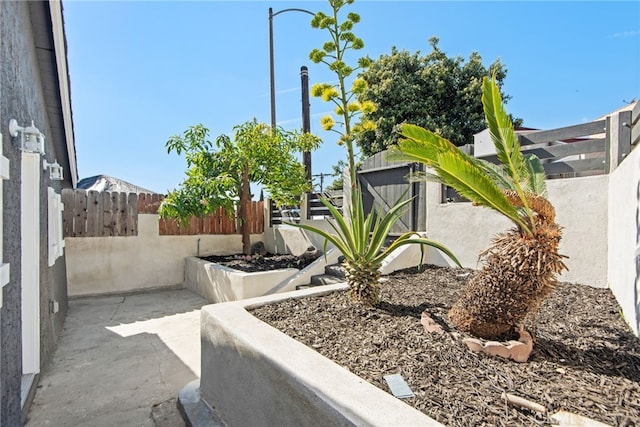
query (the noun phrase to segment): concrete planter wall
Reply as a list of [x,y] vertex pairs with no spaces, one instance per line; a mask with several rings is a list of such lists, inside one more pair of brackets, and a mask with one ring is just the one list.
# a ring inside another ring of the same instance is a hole
[[195,257],[187,257],[185,261],[185,287],[201,295],[211,303],[234,301],[264,295],[277,284],[293,276],[298,270],[293,268],[254,273],[248,273],[236,270]]
[[[216,303],[233,301],[295,290],[297,285],[309,284],[312,276],[324,274],[325,265],[337,263],[340,252],[334,248],[328,250],[326,256],[322,256],[313,263],[302,270],[294,269],[284,269],[264,272],[246,273],[195,257],[186,257],[185,262],[185,269],[184,286],[204,297],[211,303]],[[381,274],[386,275],[400,269],[416,266],[420,261],[421,254],[419,245],[409,245],[398,248],[382,263]],[[429,263],[428,251],[425,256],[424,262]]]
[[216,303],[233,301],[295,290],[295,286],[309,283],[311,276],[323,274],[325,265],[336,262],[339,254],[337,250],[330,250],[326,255],[319,258],[310,265],[301,270],[293,268],[261,272],[248,273],[232,269],[219,264],[203,260],[197,257],[188,257],[185,261],[185,269],[184,286],[206,298],[209,303]]
[[[78,237],[65,239],[66,245],[65,250],[67,262],[68,292],[70,296],[76,296],[118,293],[181,285],[184,278],[184,268],[185,258],[199,254],[224,255],[242,252],[241,235],[213,235],[163,236],[159,235],[158,214],[139,214],[138,219],[138,235],[123,237]],[[264,240],[264,235],[251,235],[252,242]]]
[[436,421],[369,383],[302,344],[252,316],[247,309],[289,298],[298,298],[326,293],[347,288],[346,283],[258,298],[203,307],[201,320],[202,366],[199,396],[206,405],[213,407],[228,425],[323,425],[440,426]]

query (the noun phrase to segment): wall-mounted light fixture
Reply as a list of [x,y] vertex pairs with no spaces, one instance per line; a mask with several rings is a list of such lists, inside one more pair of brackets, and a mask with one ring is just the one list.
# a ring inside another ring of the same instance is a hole
[[20,149],[23,151],[44,154],[44,136],[34,124],[32,120],[31,126],[23,127],[19,126],[15,119],[11,119],[9,123],[9,132],[12,137],[20,137]]
[[62,166],[55,161],[52,163],[50,163],[45,160],[43,160],[43,170],[49,170],[50,179],[55,181],[59,181],[63,180],[63,170]]

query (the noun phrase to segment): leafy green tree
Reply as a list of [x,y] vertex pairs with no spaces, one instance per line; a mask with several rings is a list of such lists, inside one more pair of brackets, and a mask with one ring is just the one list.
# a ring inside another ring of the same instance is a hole
[[222,207],[231,217],[234,213],[238,203],[238,218],[242,236],[243,253],[249,255],[251,245],[248,225],[251,213],[250,204],[251,200],[250,183],[263,184],[274,201],[280,205],[291,205],[299,203],[300,196],[310,189],[303,165],[296,159],[296,154],[316,148],[320,140],[311,135],[285,131],[280,128],[274,128],[254,120],[234,127],[234,140],[225,135],[220,135],[213,144],[208,138],[209,130],[201,124],[189,127],[182,135],[174,135],[165,143],[168,153],[174,151],[179,155],[184,152],[187,163],[186,179],[178,188],[168,194],[159,209],[159,214],[166,218],[177,218],[183,222],[194,216],[204,216]]
[[[439,38],[433,37],[429,40],[432,50],[428,55],[422,55],[418,52],[412,54],[405,50],[400,51],[393,47],[391,53],[371,62],[370,67],[359,76],[367,83],[366,89],[359,94],[359,101],[364,102],[374,102],[378,108],[374,111],[366,111],[362,117],[367,120],[374,122],[376,126],[358,135],[357,142],[364,156],[369,156],[386,149],[397,142],[398,131],[403,123],[415,124],[438,134],[458,146],[472,142],[474,134],[483,130],[485,126],[481,97],[481,86],[483,77],[494,75],[500,88],[508,72],[498,59],[487,68],[483,65],[481,56],[476,52],[472,53],[466,63],[462,57],[448,57],[438,46]],[[520,124],[522,120],[516,120],[516,126]]]
[[370,127],[370,123],[363,119],[359,125],[352,126],[352,120],[361,114],[374,111],[375,105],[370,101],[359,102],[355,97],[367,88],[363,79],[355,79],[348,90],[347,80],[355,70],[366,68],[370,61],[366,58],[359,58],[357,68],[350,67],[345,61],[345,55],[351,51],[362,49],[365,43],[350,31],[360,19],[359,14],[352,12],[348,13],[345,20],[339,21],[343,7],[352,4],[354,0],[329,0],[332,11],[329,15],[319,11],[311,21],[312,27],[327,31],[330,37],[321,49],[314,49],[310,54],[310,58],[316,63],[323,63],[336,74],[338,84],[325,83],[314,85],[312,92],[314,96],[320,96],[323,100],[334,104],[337,120],[330,116],[323,117],[321,121],[325,130],[332,130],[340,135],[339,144],[345,146],[347,151],[347,165],[350,179],[351,199],[349,209],[342,214],[327,200],[321,199],[335,219],[329,222],[333,233],[307,224],[295,225],[325,237],[325,243],[330,242],[338,248],[345,258],[344,264],[352,298],[366,306],[377,304],[380,300],[379,281],[382,261],[400,246],[410,244],[430,245],[443,251],[457,263],[453,254],[440,244],[430,240],[416,237],[414,232],[406,233],[397,238],[392,244],[384,248],[385,239],[392,227],[400,218],[410,199],[396,203],[385,215],[374,211],[365,216],[360,187],[357,182],[354,148],[354,136]]
[[438,181],[452,187],[476,205],[491,208],[506,217],[514,224],[514,228],[497,236],[492,245],[481,254],[484,264],[482,269],[472,277],[463,295],[451,308],[449,317],[460,329],[488,339],[495,339],[512,329],[519,328],[527,317],[535,313],[542,301],[549,296],[557,283],[556,276],[566,268],[558,251],[562,230],[555,221],[555,210],[546,197],[545,171],[540,161],[535,155],[523,155],[511,121],[504,108],[496,81],[485,78],[482,89],[482,101],[486,120],[500,164],[494,165],[465,154],[451,142],[434,133],[414,125],[404,124],[401,131],[403,137],[389,157],[396,160],[424,163]]

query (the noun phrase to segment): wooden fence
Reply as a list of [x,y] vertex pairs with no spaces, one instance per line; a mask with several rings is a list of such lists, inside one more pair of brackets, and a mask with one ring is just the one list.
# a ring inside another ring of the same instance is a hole
[[[548,178],[580,176],[582,174],[607,174],[614,170],[617,166],[630,152],[631,146],[635,144],[640,136],[632,137],[632,129],[635,123],[635,133],[638,133],[638,115],[640,115],[640,103],[631,111],[625,111],[617,113],[602,120],[550,130],[519,134],[518,138],[524,154],[534,154],[541,159]],[[497,162],[497,155],[481,157],[489,162]]]
[[[640,141],[640,101],[631,110],[620,112],[601,120],[551,130],[539,131],[517,135],[523,154],[533,154],[540,158],[543,164],[547,178],[570,178],[591,175],[608,174],[614,170]],[[463,202],[467,200],[458,195],[452,188],[444,187],[442,202]],[[478,157],[492,163],[498,163],[497,154]]]
[[[64,205],[64,237],[96,237],[119,236],[136,236],[138,232],[138,214],[156,214],[165,196],[157,194],[143,194],[93,191],[65,189],[61,192]],[[201,218],[193,217],[187,224],[181,225],[176,220],[159,219],[159,235],[237,234],[239,232],[235,219],[228,216],[221,209],[214,214]],[[250,233],[259,234],[263,232],[264,224],[263,202],[252,202],[251,213]]]
[[332,216],[328,208],[321,202],[321,198],[324,198],[328,200],[341,212],[343,207],[343,190],[330,190],[322,193],[312,193],[308,195],[307,200],[307,219],[314,219],[320,217],[328,217]]
[[426,221],[426,186],[424,182],[413,182],[412,177],[423,170],[423,166],[415,163],[396,162],[387,160],[388,151],[382,151],[364,160],[357,172],[357,178],[361,187],[363,207],[366,214],[375,211],[383,215],[390,211],[397,201],[401,199],[412,199],[397,222],[392,227],[389,234],[398,235],[410,231],[425,231]]
[[63,224],[64,224],[64,237],[128,236],[135,236],[138,232],[138,196],[134,193],[103,192],[67,189],[62,189],[62,199],[64,206]]
[[640,102],[636,102],[636,104],[633,109],[631,113],[631,135],[630,139],[632,147],[640,144]]
[[[327,217],[332,217],[331,213],[327,207],[319,199],[324,198],[330,200],[333,205],[341,212],[343,207],[343,194],[342,190],[333,191],[333,189],[322,193],[309,193],[306,198],[307,208],[307,219],[315,219]],[[276,225],[280,225],[286,222],[300,222],[303,211],[299,205],[287,207],[278,207],[274,201],[270,199],[270,204],[268,214],[270,227]]]

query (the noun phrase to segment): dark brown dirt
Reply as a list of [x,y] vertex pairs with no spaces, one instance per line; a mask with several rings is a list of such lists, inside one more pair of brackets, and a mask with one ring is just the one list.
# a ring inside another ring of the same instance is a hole
[[202,259],[224,265],[234,269],[246,272],[255,272],[268,271],[277,269],[292,268],[302,269],[314,261],[314,259],[307,259],[292,255],[277,255],[268,253],[264,256],[258,255],[247,256],[241,255],[215,256],[199,257]]
[[[385,391],[390,391],[382,375],[400,373],[417,396],[404,401],[443,424],[453,426],[506,426],[551,425],[550,417],[529,410],[505,405],[500,396],[505,391],[545,406],[549,415],[562,409],[615,426],[640,426],[640,342],[621,317],[619,306],[609,290],[562,283],[541,307],[535,323],[536,343],[528,363],[519,363],[469,351],[461,341],[465,334],[457,333],[445,314],[458,297],[472,270],[428,266],[421,272],[414,268],[391,274],[382,285],[382,303],[368,310],[353,304],[344,291],[325,296],[286,301],[253,309],[253,314]],[[448,332],[442,335],[428,334],[420,323],[422,311],[426,311]]]

